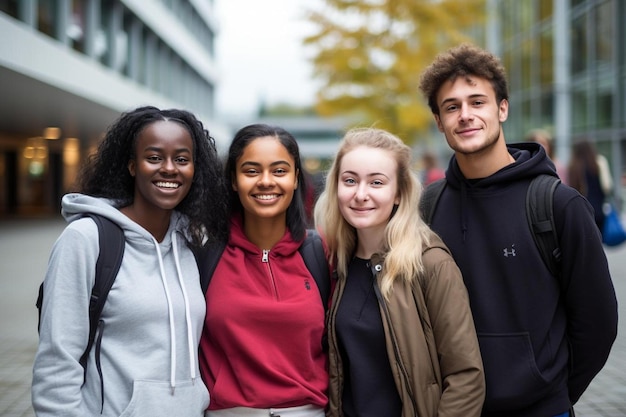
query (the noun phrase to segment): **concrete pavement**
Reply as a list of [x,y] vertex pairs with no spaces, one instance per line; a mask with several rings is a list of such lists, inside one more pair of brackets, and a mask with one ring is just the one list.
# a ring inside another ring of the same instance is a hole
[[[29,220],[0,221],[0,417],[34,417],[30,401],[30,388],[33,358],[36,350],[37,338],[37,311],[35,305],[38,287],[44,275],[51,247],[65,225],[61,219],[35,219]],[[618,337],[605,367],[592,383],[575,408],[577,417],[626,417],[626,319],[626,244],[616,249],[606,249],[619,302],[620,319]]]

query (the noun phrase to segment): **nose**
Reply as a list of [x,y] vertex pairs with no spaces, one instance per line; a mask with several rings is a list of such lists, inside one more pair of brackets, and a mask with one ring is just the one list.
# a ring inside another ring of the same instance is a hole
[[174,173],[176,172],[178,168],[175,162],[170,158],[166,158],[161,166],[161,170],[166,173]]
[[261,187],[268,187],[272,185],[272,181],[273,181],[272,175],[268,172],[263,172],[259,177],[258,182],[258,186]]
[[461,105],[460,113],[459,118],[460,116],[460,121],[465,122],[473,119],[473,115],[471,112],[470,106],[469,106],[465,103]]
[[367,184],[364,182],[360,182],[362,183],[359,183],[355,191],[355,199],[358,201],[366,201],[368,198],[368,193]]

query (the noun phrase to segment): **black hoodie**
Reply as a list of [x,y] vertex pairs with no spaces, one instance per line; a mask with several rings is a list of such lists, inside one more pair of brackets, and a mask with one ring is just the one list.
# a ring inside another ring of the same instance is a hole
[[617,302],[599,232],[594,221],[593,210],[587,201],[571,187],[559,184],[554,197],[554,211],[562,254],[561,277],[552,276],[543,262],[533,239],[526,219],[525,204],[526,191],[532,178],[540,174],[556,175],[555,168],[539,144],[523,143],[507,146],[516,162],[487,177],[477,180],[466,180],[453,156],[446,173],[448,185],[441,196],[432,220],[432,227],[442,238],[451,251],[462,272],[468,290],[484,363],[487,387],[483,416],[503,416],[546,417],[565,412],[580,396],[605,363],[617,333]]

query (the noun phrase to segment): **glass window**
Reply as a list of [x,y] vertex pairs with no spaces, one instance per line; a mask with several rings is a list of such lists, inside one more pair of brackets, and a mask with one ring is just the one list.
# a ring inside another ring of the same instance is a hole
[[595,35],[596,57],[598,64],[609,63],[612,61],[613,46],[615,42],[614,16],[613,2],[606,1],[596,9],[597,11],[595,17]]
[[596,109],[596,115],[597,121],[596,126],[599,128],[610,128],[612,125],[612,111],[613,107],[612,105],[613,95],[613,91],[602,91],[598,92]]
[[553,40],[553,32],[551,27],[550,29],[542,31],[540,37],[540,46],[539,50],[540,58],[538,65],[540,86],[547,86],[552,84],[554,80],[554,63]]
[[587,128],[588,124],[587,97],[587,91],[581,90],[572,92],[572,132],[579,132],[583,131]]
[[72,7],[71,16],[68,29],[67,30],[67,34],[69,38],[73,49],[80,52],[85,52],[85,10],[84,6],[85,2],[82,0],[72,0]]
[[588,49],[587,37],[586,20],[584,15],[575,19],[572,23],[571,51],[572,67],[573,75],[586,70],[588,65],[587,53]]
[[526,90],[531,88],[533,85],[533,74],[534,70],[533,59],[533,53],[536,43],[532,39],[528,39],[523,42],[521,50],[522,52],[521,59],[522,85],[522,89]]
[[0,0],[0,11],[14,18],[19,18],[18,15],[18,4],[17,0]]
[[539,17],[540,21],[548,20],[552,18],[553,12],[553,1],[539,0],[537,0],[538,5],[539,9]]
[[520,14],[517,16],[521,23],[520,31],[525,32],[530,31],[532,27],[536,22],[534,18],[533,11],[533,7],[532,0],[522,0],[517,2],[520,9],[519,8]]
[[552,90],[547,90],[542,93],[541,102],[541,108],[539,126],[551,126],[554,122],[554,94]]
[[59,20],[55,18],[55,12],[57,5],[57,0],[42,0],[38,2],[38,30],[43,33],[51,37],[55,37],[55,23]]

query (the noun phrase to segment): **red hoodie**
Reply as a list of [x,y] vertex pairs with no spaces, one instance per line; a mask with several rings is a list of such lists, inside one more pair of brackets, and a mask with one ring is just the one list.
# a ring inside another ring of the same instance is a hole
[[301,243],[293,240],[289,232],[269,251],[265,262],[262,251],[244,236],[240,219],[231,221],[230,240],[218,264],[206,294],[207,309],[204,329],[200,344],[200,370],[211,396],[209,409],[216,410],[233,407],[278,408],[300,406],[310,404],[326,408],[328,383],[327,356],[322,347],[322,338],[324,331],[324,310],[318,289],[298,250]]

